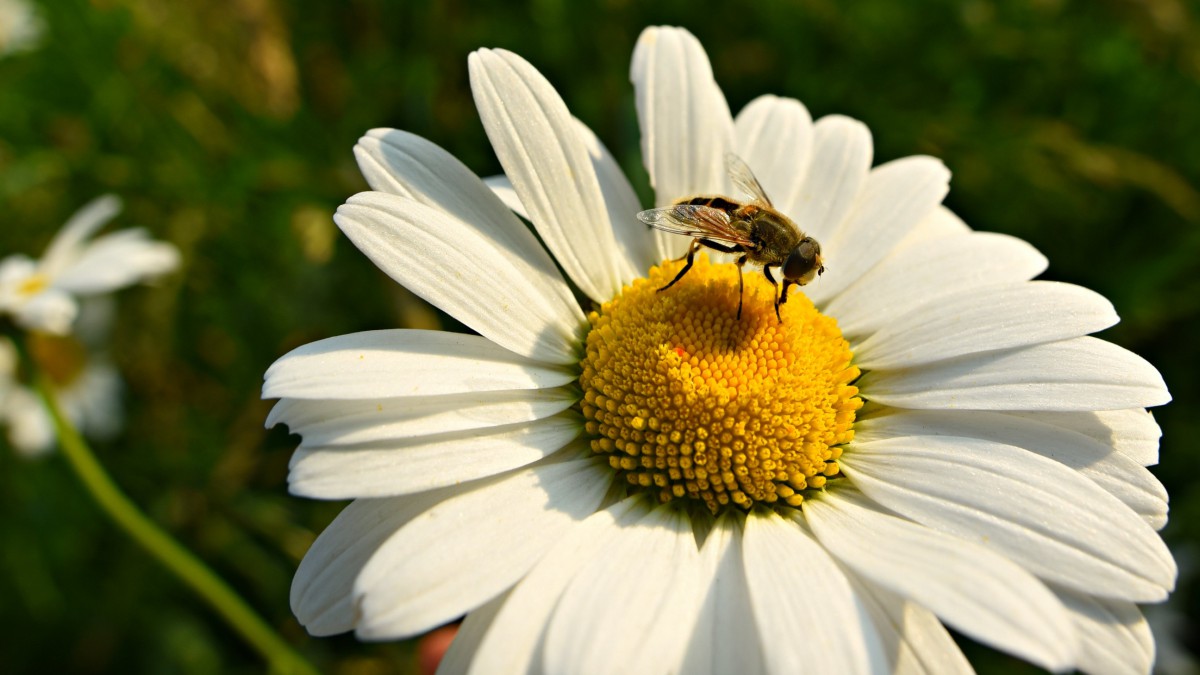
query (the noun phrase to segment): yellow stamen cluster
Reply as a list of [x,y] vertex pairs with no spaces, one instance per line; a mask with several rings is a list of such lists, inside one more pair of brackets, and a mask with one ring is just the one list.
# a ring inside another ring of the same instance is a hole
[[820,314],[802,293],[793,292],[781,310],[782,324],[776,319],[771,285],[756,271],[746,270],[744,308],[739,321],[737,269],[731,264],[713,265],[701,254],[688,274],[670,289],[658,293],[682,267],[679,261],[663,263],[592,314],[580,381],[584,391],[583,409],[594,452],[608,455],[610,465],[624,475],[630,484],[653,491],[663,502],[684,497],[701,501],[714,513],[731,503],[746,510],[757,504],[799,506],[806,491],[823,488],[828,477],[839,475],[840,445],[852,440],[855,411],[863,406],[853,382],[859,374],[848,345],[833,319]]

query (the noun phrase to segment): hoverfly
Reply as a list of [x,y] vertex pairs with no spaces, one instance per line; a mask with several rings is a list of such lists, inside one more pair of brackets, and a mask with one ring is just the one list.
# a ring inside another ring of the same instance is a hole
[[662,292],[677,283],[691,268],[696,253],[701,246],[728,253],[741,253],[736,261],[739,275],[739,304],[737,318],[741,316],[743,287],[742,269],[746,262],[761,264],[764,276],[776,289],[780,287],[772,273],[772,267],[780,268],[783,276],[782,289],[776,294],[774,306],[777,318],[780,322],[779,307],[786,302],[789,284],[803,286],[824,271],[819,242],[802,232],[791,219],[776,210],[760,184],[744,161],[733,153],[725,156],[726,169],[734,185],[751,200],[746,204],[722,196],[696,196],[680,199],[671,206],[646,210],[639,213],[638,219],[653,228],[694,238],[686,255],[686,264],[671,282],[657,291]]

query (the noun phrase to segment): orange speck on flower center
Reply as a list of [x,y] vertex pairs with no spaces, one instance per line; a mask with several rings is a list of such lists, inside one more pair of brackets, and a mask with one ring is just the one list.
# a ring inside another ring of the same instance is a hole
[[757,504],[799,506],[806,491],[822,489],[828,477],[839,474],[840,445],[852,440],[855,413],[863,404],[853,383],[860,371],[850,363],[852,354],[834,320],[819,313],[802,293],[793,292],[781,308],[782,324],[775,317],[771,285],[756,271],[746,270],[742,319],[737,320],[738,284],[736,267],[730,264],[713,265],[702,254],[686,276],[669,290],[657,292],[676,275],[683,262],[665,262],[588,316],[591,323],[580,380],[585,395],[582,404],[593,451],[608,455],[609,464],[631,484],[655,493],[660,500],[697,499],[714,513],[732,504],[746,510]]

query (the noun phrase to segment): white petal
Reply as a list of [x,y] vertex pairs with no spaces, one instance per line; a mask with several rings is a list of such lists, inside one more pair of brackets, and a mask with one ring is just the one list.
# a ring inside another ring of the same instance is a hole
[[1159,444],[1162,433],[1150,412],[1142,408],[1092,412],[1016,412],[1012,414],[1059,426],[1092,437],[1126,455],[1143,466],[1156,465],[1159,460]]
[[572,527],[595,511],[613,478],[610,468],[590,459],[544,463],[492,481],[468,493],[446,500],[417,517],[385,542],[362,570],[355,584],[355,598],[363,617],[355,632],[362,639],[392,639],[416,635],[478,607],[518,581],[546,551]]
[[276,404],[267,419],[266,427],[287,423],[290,433],[303,435],[303,445],[344,445],[490,427],[532,421],[553,415],[570,407],[579,397],[573,389],[560,387],[547,389],[474,392],[436,396],[357,400],[325,400],[283,399]]
[[1125,505],[1071,468],[1022,449],[979,439],[929,436],[887,439],[850,446],[841,459],[842,470],[869,497],[895,511],[925,525],[994,548],[1043,579],[1099,595],[1135,601],[1160,601],[1175,584],[1175,563],[1158,534]]
[[470,672],[478,674],[509,673],[515,675],[537,671],[538,645],[560,596],[582,567],[607,551],[612,542],[619,537],[624,527],[631,526],[647,513],[639,498],[632,497],[592,515],[569,530],[512,590],[478,648]]
[[546,79],[530,64],[511,52],[485,49],[474,52],[469,58],[470,77],[476,105],[492,146],[541,237],[566,272],[585,294],[599,303],[617,295],[624,283],[636,276],[615,241],[604,198],[586,144],[561,98]]
[[4,409],[0,411],[0,416],[8,425],[7,438],[12,447],[25,457],[35,457],[44,455],[56,447],[57,438],[52,419],[42,403],[40,396],[31,390],[21,386],[15,386],[9,389],[3,400]]
[[[335,222],[363,253],[393,279],[489,339],[517,353],[548,362],[569,363],[577,359],[573,351],[582,333],[583,314],[531,233],[520,236],[515,232],[486,231],[443,211],[406,198],[375,192],[356,195],[336,211]],[[518,247],[513,241],[525,239]]]
[[800,524],[771,512],[748,514],[745,525],[744,559],[751,600],[769,672],[856,673],[883,672],[887,665],[872,620],[851,588],[845,575],[820,545],[804,532]]
[[566,588],[547,628],[544,649],[544,670],[549,673],[565,673],[583,669],[591,673],[627,673],[633,663],[638,670],[650,673],[679,672],[683,649],[696,621],[700,601],[699,578],[699,556],[689,517],[680,510],[661,505],[634,524],[623,527],[602,556],[597,556],[584,566]]
[[436,675],[462,675],[468,672],[480,644],[507,599],[507,594],[501,594],[468,614],[459,627],[450,646],[439,662]]
[[316,539],[302,560],[292,582],[290,600],[292,611],[310,634],[320,636],[336,634],[352,630],[357,623],[358,613],[352,601],[353,585],[363,567],[383,542],[413,518],[439,502],[454,495],[454,488],[400,498],[357,500],[348,505]]
[[[665,206],[682,197],[698,194],[726,194],[728,186],[724,157],[733,147],[733,121],[725,98],[714,79],[709,61],[699,41],[685,29],[670,27],[649,27],[641,33],[633,54],[630,74],[635,90],[643,160],[656,194],[655,206]],[[682,254],[688,244],[688,238],[655,231],[659,244],[658,259],[675,258]]]
[[1070,621],[1058,600],[1037,578],[1015,563],[983,546],[877,511],[856,489],[829,490],[819,499],[805,500],[803,512],[821,544],[844,564],[872,582],[922,604],[949,625],[972,638],[1052,670],[1063,670],[1073,665],[1078,646]]
[[833,236],[855,204],[866,181],[873,155],[872,137],[866,126],[856,120],[838,115],[831,115],[822,118],[815,123],[813,130],[813,155],[801,188],[790,204],[781,205],[801,229],[824,244]]
[[122,205],[120,199],[113,195],[104,195],[93,200],[78,210],[59,231],[49,245],[39,264],[39,272],[51,278],[55,277],[74,259],[85,240],[90,237],[120,212]]
[[438,331],[397,329],[364,332],[329,338],[298,347],[276,361],[266,372],[262,398],[341,399],[360,399],[427,396],[476,392],[554,387],[573,381],[577,377],[567,369],[534,362],[517,355],[482,337]]
[[892,161],[875,168],[870,172],[853,209],[841,225],[830,235],[820,238],[826,269],[819,279],[803,290],[815,303],[823,304],[854,282],[881,260],[925,218],[936,208],[948,191],[950,173],[940,161],[930,157],[916,156]]
[[520,199],[507,176],[502,174],[488,177],[483,179],[484,184],[511,210],[518,215],[527,220],[529,219],[528,213],[520,201]]
[[1045,271],[1047,259],[1025,241],[1007,235],[980,232],[962,236],[946,236],[902,246],[830,301],[824,312],[837,318],[839,326],[846,336],[868,335],[913,312],[919,307],[949,294],[984,288],[993,284],[1028,280]]
[[52,287],[37,294],[17,309],[14,318],[21,327],[31,330],[42,331],[58,335],[65,335],[70,332],[73,323],[79,311],[78,303],[71,295]]
[[87,246],[76,259],[64,268],[54,283],[55,287],[75,294],[84,295],[107,293],[143,281],[151,279],[176,269],[181,261],[179,251],[172,245],[164,242],[152,241],[144,230],[130,229],[100,237]]
[[[636,215],[641,209],[641,204],[632,186],[619,165],[596,135],[583,122],[575,121],[593,164],[606,205],[617,243],[636,276],[643,276],[651,266],[660,262],[654,231],[637,219]],[[627,278],[626,284],[633,278]]]
[[963,220],[943,205],[940,205],[919,222],[917,226],[902,239],[897,246],[897,250],[910,245],[923,245],[945,237],[956,236],[973,233],[973,231]]
[[563,448],[582,431],[583,423],[575,413],[564,413],[536,421],[403,439],[390,439],[351,446],[301,446],[291,458],[288,479],[291,494],[320,499],[337,499],[393,496],[413,493],[486,477],[535,462]]
[[860,579],[852,573],[847,573],[852,587],[867,610],[879,634],[884,652],[889,658],[890,672],[900,675],[940,675],[951,674],[972,675],[974,671],[955,641],[935,615],[923,607],[885,589]]
[[862,419],[856,425],[856,441],[863,442],[891,437],[935,435],[979,438],[1019,447],[1060,462],[1084,475],[1134,510],[1154,529],[1161,529],[1166,523],[1168,508],[1168,494],[1158,479],[1141,465],[1099,440],[1074,431],[1020,415],[978,411],[898,411],[893,414]]
[[1081,337],[1058,342],[960,357],[955,359],[907,369],[867,372],[857,384],[869,400],[895,407],[1062,411],[1106,410],[1163,405],[1171,399],[1159,372],[1142,358],[1116,345],[1091,337]]
[[765,672],[763,651],[750,600],[742,548],[743,530],[732,516],[727,515],[718,519],[708,536],[701,551],[701,578],[698,588],[705,589],[704,602],[683,663],[682,672],[698,675],[742,672],[749,673]]
[[735,121],[735,150],[751,168],[774,204],[786,212],[799,194],[812,157],[813,127],[811,116],[804,105],[794,99],[765,95],[755,99],[740,111]]
[[1082,651],[1078,666],[1082,672],[1121,675],[1139,675],[1150,672],[1155,659],[1155,644],[1150,628],[1140,609],[1133,603],[1099,598],[1060,588],[1059,597],[1071,615],[1082,644]]
[[1017,347],[1071,338],[1094,333],[1116,324],[1119,319],[1111,303],[1099,294],[1081,287],[1057,282],[1026,282],[1022,281],[959,292],[945,296],[889,323],[855,347],[855,364],[865,370],[906,368],[973,353]]

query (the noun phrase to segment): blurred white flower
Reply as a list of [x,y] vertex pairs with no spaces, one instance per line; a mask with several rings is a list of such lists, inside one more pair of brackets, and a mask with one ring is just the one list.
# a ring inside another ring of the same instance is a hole
[[116,196],[106,195],[91,202],[75,213],[55,237],[39,261],[20,254],[12,255],[0,261],[0,315],[9,314],[22,328],[62,335],[69,332],[78,312],[78,298],[111,292],[173,270],[179,265],[179,253],[173,245],[150,240],[144,229],[130,229],[112,233],[90,240],[91,236],[119,212],[121,205]]
[[[63,336],[40,332],[29,333],[26,338],[30,357],[47,376],[63,414],[84,436],[99,440],[110,438],[121,430],[123,415],[121,378],[105,351],[112,313],[112,305],[103,298],[85,302],[78,324],[80,329],[75,335]],[[22,377],[16,349],[9,338],[0,337],[0,424],[7,426],[7,437],[11,446],[21,454],[30,457],[43,455],[56,447],[56,436],[52,421],[39,396]]]
[[0,58],[11,54],[35,49],[40,41],[44,28],[43,22],[32,5],[24,0],[0,0]]

